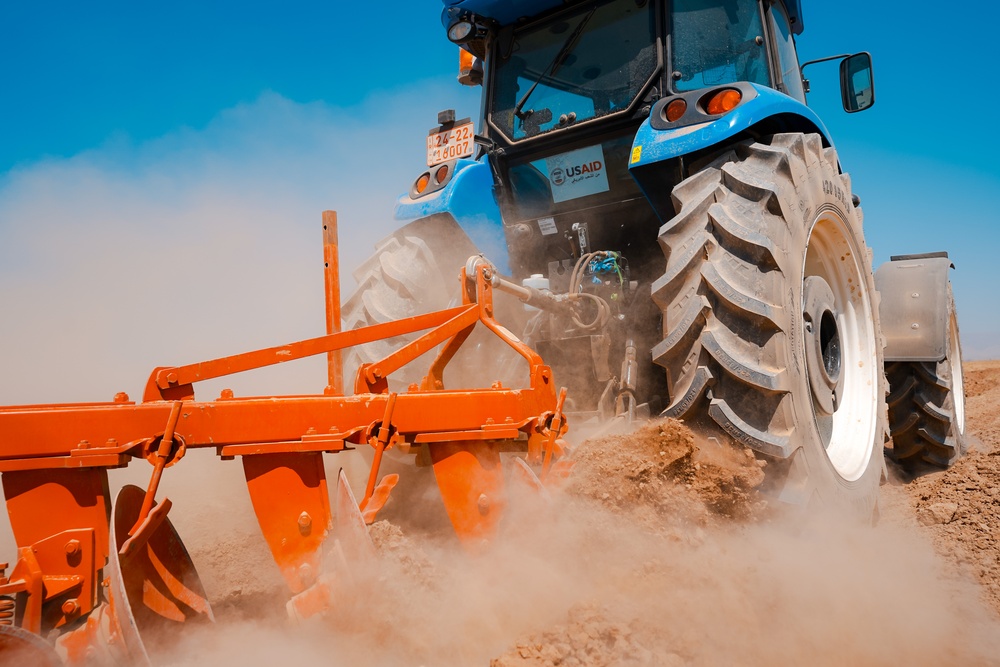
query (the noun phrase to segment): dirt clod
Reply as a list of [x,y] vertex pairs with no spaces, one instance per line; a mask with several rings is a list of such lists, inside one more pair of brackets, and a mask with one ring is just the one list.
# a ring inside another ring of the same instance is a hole
[[734,519],[754,521],[768,506],[756,491],[765,477],[752,452],[709,439],[699,438],[680,421],[668,419],[646,424],[631,434],[585,441],[574,453],[577,463],[568,488],[569,493],[598,500],[612,509],[632,514],[656,530],[693,522],[703,526]]

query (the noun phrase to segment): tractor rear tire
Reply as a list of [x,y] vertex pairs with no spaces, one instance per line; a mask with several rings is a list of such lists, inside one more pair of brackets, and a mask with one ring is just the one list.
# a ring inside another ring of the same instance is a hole
[[[377,244],[375,253],[354,272],[359,287],[342,308],[342,330],[348,330],[404,319],[462,304],[460,272],[469,258],[480,252],[451,216],[433,216],[417,220],[401,228]],[[445,372],[446,388],[488,387],[496,379],[509,386],[520,356],[481,326],[477,327]],[[353,389],[357,369],[363,363],[370,363],[383,358],[418,336],[421,332],[412,335],[376,341],[345,350],[343,354],[345,386],[349,392]],[[400,392],[424,377],[435,355],[431,351],[390,376],[390,388]],[[518,324],[510,319],[523,316],[523,307],[499,294],[495,294],[495,305],[499,321],[516,332]]]
[[887,432],[882,347],[871,255],[862,237],[862,213],[853,202],[850,177],[840,173],[837,155],[818,135],[778,134],[766,142],[744,143],[674,187],[675,216],[660,228],[659,241],[666,257],[666,273],[653,284],[652,297],[662,310],[664,339],[653,350],[653,360],[666,369],[670,400],[663,415],[683,419],[696,428],[750,448],[766,463],[765,493],[792,505],[843,508],[868,520],[877,516],[878,488],[884,472],[883,450]]
[[892,458],[911,469],[918,461],[946,469],[966,452],[964,378],[956,310],[949,284],[948,297],[948,325],[946,343],[947,356],[936,362],[890,362],[885,365],[890,389],[888,401],[890,432],[892,440]]

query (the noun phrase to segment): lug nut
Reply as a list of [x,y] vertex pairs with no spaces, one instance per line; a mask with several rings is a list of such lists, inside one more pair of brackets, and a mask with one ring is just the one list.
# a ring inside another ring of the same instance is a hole
[[70,615],[76,613],[79,609],[76,599],[71,599],[64,602],[61,607],[62,612],[66,615]]

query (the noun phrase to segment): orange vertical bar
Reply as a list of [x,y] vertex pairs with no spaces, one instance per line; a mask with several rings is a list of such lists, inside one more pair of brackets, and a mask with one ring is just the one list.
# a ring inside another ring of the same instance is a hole
[[[337,212],[328,210],[322,213],[324,246],[324,277],[326,304],[326,334],[341,332],[341,298],[339,280],[339,265]],[[325,393],[329,395],[343,395],[343,371],[341,351],[337,350],[328,353],[328,383]]]

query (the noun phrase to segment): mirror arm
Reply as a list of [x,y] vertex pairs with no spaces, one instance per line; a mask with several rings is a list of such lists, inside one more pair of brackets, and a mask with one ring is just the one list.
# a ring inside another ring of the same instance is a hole
[[811,92],[809,80],[805,78],[804,71],[807,66],[822,62],[825,62],[835,60],[842,60],[851,56],[853,54],[841,54],[839,55],[831,56],[808,61],[800,65],[800,77],[802,81],[805,93]]
[[822,58],[811,60],[804,63],[800,65],[800,73],[802,73],[807,66],[818,63],[823,62],[834,60],[841,60],[849,57],[855,54],[839,54],[841,55],[830,56]]

